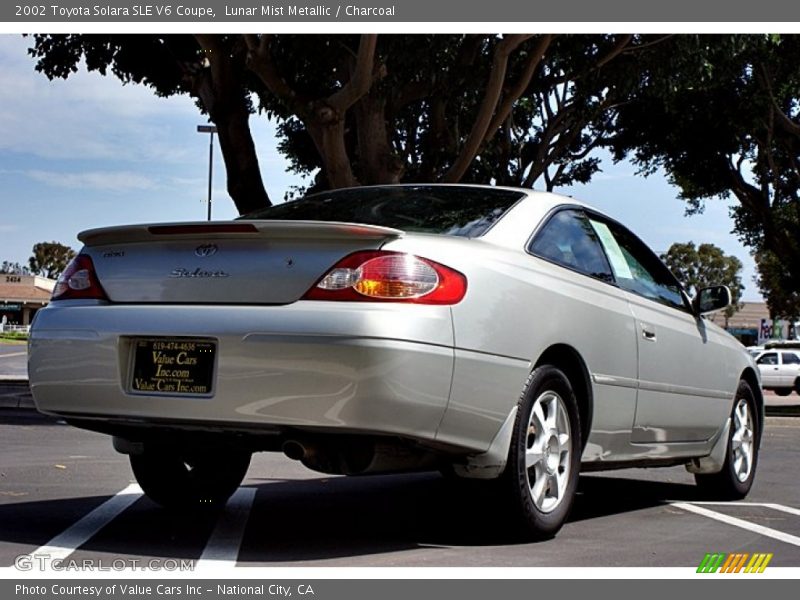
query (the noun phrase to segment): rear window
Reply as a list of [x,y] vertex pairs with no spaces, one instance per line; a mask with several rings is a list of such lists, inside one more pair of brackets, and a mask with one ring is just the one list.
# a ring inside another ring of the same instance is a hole
[[523,197],[525,193],[508,190],[464,187],[403,186],[399,187],[376,187],[354,188],[314,194],[298,200],[277,205],[251,213],[239,218],[249,220],[306,220],[359,223],[390,227],[410,232],[430,233],[466,237],[479,237],[506,213],[510,207]]

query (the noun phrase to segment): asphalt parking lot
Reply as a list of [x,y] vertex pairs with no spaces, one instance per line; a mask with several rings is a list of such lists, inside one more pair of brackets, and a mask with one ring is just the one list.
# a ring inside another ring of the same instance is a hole
[[0,342],[0,379],[7,379],[22,380],[27,378],[27,347],[23,344],[10,344]]
[[[691,476],[681,467],[648,470],[635,469],[582,476],[577,501],[569,521],[556,539],[534,544],[523,541],[508,528],[503,509],[486,486],[452,483],[435,473],[344,478],[321,476],[278,454],[256,454],[246,480],[221,514],[168,513],[140,494],[125,457],[115,452],[106,436],[78,430],[34,412],[24,380],[25,346],[0,347],[0,409],[0,567],[11,567],[23,557],[41,556],[97,565],[119,560],[132,567],[144,564],[160,565],[165,561],[207,561],[226,566],[403,567],[543,566],[696,567],[707,552],[772,553],[771,567],[800,565],[800,417],[768,417],[755,487],[744,503],[706,504],[698,495]],[[796,412],[797,396],[784,399],[770,398],[772,411]]]
[[690,476],[682,468],[622,471],[582,476],[579,496],[571,518],[555,540],[532,544],[507,531],[502,513],[490,491],[479,486],[453,484],[434,473],[346,478],[321,476],[278,454],[256,455],[247,478],[224,512],[214,515],[165,512],[143,496],[133,480],[126,458],[116,453],[105,436],[72,428],[26,410],[2,409],[0,417],[0,567],[12,567],[20,556],[46,556],[96,564],[116,560],[133,566],[168,560],[207,561],[236,566],[412,566],[559,566],[696,567],[707,552],[774,553],[770,567],[800,566],[800,418],[769,418],[756,483],[746,502],[706,505],[698,497]]

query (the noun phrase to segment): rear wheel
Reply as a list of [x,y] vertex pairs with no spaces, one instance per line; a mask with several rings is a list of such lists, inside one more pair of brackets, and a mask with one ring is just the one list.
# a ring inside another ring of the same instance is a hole
[[788,388],[785,389],[783,388],[779,389],[774,390],[775,394],[779,396],[784,397],[788,396],[792,393],[792,389]]
[[142,454],[130,455],[130,463],[136,479],[148,497],[165,508],[176,509],[198,508],[205,509],[222,506],[243,481],[250,463],[251,452],[235,449],[182,449],[157,446],[146,446]]
[[535,370],[531,375],[519,405],[507,466],[504,475],[512,504],[530,536],[539,539],[551,538],[563,525],[571,508],[577,485],[580,462],[580,429],[577,402],[572,386],[563,372],[552,366],[546,365]]
[[732,500],[740,499],[746,496],[753,484],[758,460],[759,442],[759,428],[757,407],[752,389],[747,382],[741,381],[738,388],[731,419],[726,458],[722,469],[719,473],[709,474],[695,474],[695,481],[706,495],[717,499]]

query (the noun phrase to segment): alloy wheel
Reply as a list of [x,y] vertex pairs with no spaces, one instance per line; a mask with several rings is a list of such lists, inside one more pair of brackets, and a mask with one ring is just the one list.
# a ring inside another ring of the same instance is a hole
[[733,470],[739,481],[744,482],[749,477],[753,462],[754,436],[754,429],[752,413],[749,404],[746,399],[739,399],[733,417],[733,423],[734,431],[731,439],[732,461]]
[[570,475],[571,451],[571,435],[568,411],[561,396],[552,390],[547,390],[536,399],[532,408],[527,429],[525,456],[525,463],[528,486],[534,504],[543,513],[552,512],[564,499]]

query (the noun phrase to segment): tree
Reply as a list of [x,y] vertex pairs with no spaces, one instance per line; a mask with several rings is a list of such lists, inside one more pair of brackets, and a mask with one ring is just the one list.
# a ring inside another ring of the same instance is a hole
[[789,281],[790,273],[784,266],[776,255],[768,251],[763,251],[755,255],[758,272],[756,283],[766,299],[770,314],[773,319],[784,318],[792,324],[800,320],[800,292],[792,291],[793,282]]
[[663,168],[687,202],[687,212],[701,211],[706,199],[734,197],[739,203],[733,210],[736,234],[756,253],[780,264],[786,276],[770,278],[765,288],[769,294],[800,294],[800,110],[800,63],[795,59],[800,49],[800,36],[730,35],[726,36],[678,36],[669,41],[669,60],[642,62],[640,84],[620,108],[612,145],[618,160],[630,154],[647,174]]
[[167,97],[187,93],[195,99],[201,111],[216,125],[226,170],[228,192],[241,214],[270,205],[270,201],[261,178],[255,147],[249,127],[249,118],[254,109],[250,97],[249,73],[245,67],[246,49],[240,36],[171,34],[167,35],[114,34],[108,35],[50,35],[36,34],[29,54],[36,59],[36,70],[51,78],[67,78],[77,71],[83,59],[87,69],[105,75],[110,72],[124,83],[135,83],[149,86],[157,96]]
[[531,187],[543,181],[547,189],[589,180],[599,167],[591,152],[608,139],[618,103],[637,82],[638,74],[630,68],[639,52],[649,53],[669,36],[601,35],[272,35],[36,35],[30,54],[37,59],[36,68],[50,77],[68,77],[84,59],[87,69],[151,87],[157,95],[190,94],[218,128],[228,175],[228,189],[240,213],[269,204],[261,182],[247,120],[255,110],[278,122],[280,149],[290,160],[294,171],[304,175],[317,174],[313,189],[405,181],[495,183]]
[[13,263],[9,261],[3,261],[0,265],[0,274],[28,275],[30,274],[28,267],[24,266],[19,263]]
[[30,272],[34,274],[53,279],[56,279],[66,268],[68,264],[76,254],[74,250],[69,247],[56,242],[41,242],[34,245],[29,262]]
[[[401,181],[494,183],[530,187],[543,183],[547,189],[576,182],[586,182],[598,169],[598,160],[589,156],[609,135],[616,103],[635,82],[636,74],[628,69],[629,55],[657,45],[663,39],[638,36],[469,35],[379,36],[377,40],[347,36],[298,36],[248,35],[249,64],[279,103],[265,103],[280,115],[281,151],[291,158],[293,171],[306,175],[319,171],[313,189],[355,184],[391,183]],[[353,76],[360,72],[362,85],[349,112],[330,103],[341,94],[351,100],[356,96]],[[368,53],[373,57],[373,70],[355,69]]]
[[696,296],[700,289],[714,285],[726,285],[731,291],[732,303],[725,311],[726,326],[728,321],[739,308],[741,295],[744,288],[741,282],[742,262],[734,256],[726,256],[723,250],[713,244],[701,244],[696,247],[692,241],[685,243],[674,243],[661,257],[673,273],[692,296]]

